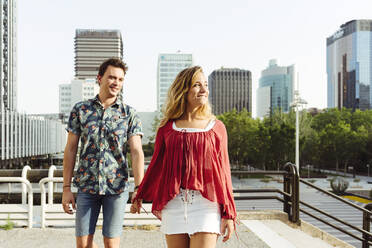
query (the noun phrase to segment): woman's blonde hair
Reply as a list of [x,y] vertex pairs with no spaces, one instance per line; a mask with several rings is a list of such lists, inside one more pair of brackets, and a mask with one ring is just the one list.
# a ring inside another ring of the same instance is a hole
[[[202,67],[198,66],[193,66],[195,67],[190,67],[183,70],[179,73],[170,87],[168,91],[168,94],[166,102],[162,109],[163,117],[160,122],[159,128],[163,126],[170,120],[174,119],[178,119],[185,113],[187,104],[187,94],[192,86],[192,82],[197,73],[203,73]],[[215,117],[212,113],[210,105],[208,101],[206,104],[199,107],[196,111],[196,114],[198,117],[213,118]]]

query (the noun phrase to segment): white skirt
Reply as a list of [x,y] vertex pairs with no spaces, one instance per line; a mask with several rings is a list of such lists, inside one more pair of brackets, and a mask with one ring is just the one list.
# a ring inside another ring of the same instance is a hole
[[210,201],[202,196],[199,191],[181,189],[181,192],[175,198],[168,202],[162,211],[161,231],[165,234],[179,234],[183,233],[191,235],[199,232],[203,232],[220,234],[221,217],[218,203]]

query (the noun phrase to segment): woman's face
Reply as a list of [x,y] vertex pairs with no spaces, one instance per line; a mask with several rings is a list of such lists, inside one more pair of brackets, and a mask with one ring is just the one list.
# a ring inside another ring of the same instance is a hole
[[189,107],[194,108],[204,105],[208,102],[208,94],[209,96],[208,84],[207,80],[202,72],[197,72],[193,78],[191,87],[187,94],[187,103]]

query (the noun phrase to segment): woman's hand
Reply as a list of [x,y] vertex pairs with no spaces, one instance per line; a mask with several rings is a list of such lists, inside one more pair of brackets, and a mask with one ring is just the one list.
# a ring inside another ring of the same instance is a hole
[[223,237],[223,242],[225,242],[230,239],[231,236],[234,230],[234,224],[232,219],[226,219],[222,218],[221,223],[221,234]]
[[137,213],[139,214],[141,210],[142,204],[142,199],[140,199],[134,200],[136,196],[137,192],[135,191],[134,191],[131,198],[131,204],[132,202],[130,210],[131,213]]

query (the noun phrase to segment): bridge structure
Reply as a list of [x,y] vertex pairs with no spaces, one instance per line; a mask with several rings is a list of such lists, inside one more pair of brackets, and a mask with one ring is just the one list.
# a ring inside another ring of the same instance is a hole
[[45,161],[44,163],[49,165],[52,157],[62,152],[66,143],[66,136],[65,125],[60,120],[48,118],[40,115],[28,115],[5,109],[0,112],[0,169],[14,169],[21,168],[25,165],[35,165],[31,167],[40,167],[40,161]]

